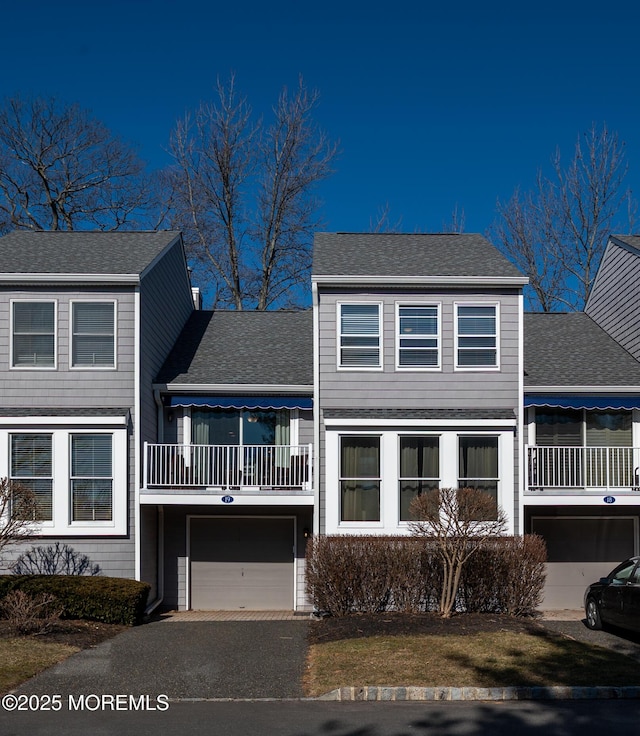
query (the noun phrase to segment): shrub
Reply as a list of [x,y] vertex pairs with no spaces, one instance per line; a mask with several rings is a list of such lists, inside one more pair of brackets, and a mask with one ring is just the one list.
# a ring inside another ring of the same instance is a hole
[[[444,575],[436,541],[427,538],[358,536],[319,536],[308,541],[306,569],[308,593],[316,609],[337,616],[358,612],[374,613],[387,611],[418,612],[439,610]],[[544,542],[540,537],[531,535],[522,537],[504,537],[487,541],[467,540],[467,544],[478,544],[465,566],[454,607],[456,611],[502,613],[520,616],[532,615],[541,600],[545,577],[544,572],[546,553]]]
[[65,618],[95,620],[107,623],[134,625],[142,622],[150,588],[149,584],[127,579],[107,577],[49,575],[29,575],[25,576],[9,575],[0,577],[0,600],[13,590],[21,590],[30,595],[45,593],[55,595],[63,609]]
[[32,547],[29,551],[22,554],[11,567],[12,572],[17,575],[98,575],[102,572],[100,566],[92,562],[88,556],[78,552],[68,545],[56,542],[55,545]]
[[63,611],[59,606],[56,597],[48,593],[40,593],[31,595],[19,589],[9,592],[0,602],[0,612],[15,632],[22,635],[31,634],[43,634],[49,631],[59,619]]

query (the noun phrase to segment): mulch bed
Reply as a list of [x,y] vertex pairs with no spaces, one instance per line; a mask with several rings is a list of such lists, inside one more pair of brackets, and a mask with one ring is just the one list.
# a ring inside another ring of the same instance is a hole
[[383,613],[381,614],[356,614],[340,617],[328,617],[319,619],[313,622],[309,629],[308,639],[310,644],[316,644],[340,640],[378,636],[407,635],[471,635],[483,632],[510,631],[542,634],[544,628],[533,619],[491,614],[472,613],[455,615],[447,619],[432,613],[417,614]]
[[[39,640],[54,643],[58,643],[85,649],[101,643],[130,628],[124,625],[108,624],[94,621],[74,620],[59,620],[48,632],[41,634],[34,634],[30,636]],[[16,638],[16,634],[5,620],[0,620],[0,638]]]

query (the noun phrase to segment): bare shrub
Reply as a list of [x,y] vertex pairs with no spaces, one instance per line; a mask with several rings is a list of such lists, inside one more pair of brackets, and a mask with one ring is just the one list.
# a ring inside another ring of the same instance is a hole
[[98,575],[102,572],[99,565],[92,562],[88,556],[78,552],[67,544],[62,545],[57,541],[54,545],[32,547],[29,551],[22,554],[11,567],[12,572],[16,575]]
[[47,593],[42,593],[30,595],[21,590],[15,590],[8,593],[0,602],[0,612],[8,622],[12,630],[21,635],[36,634],[46,634],[59,619],[64,611],[58,606],[56,597]]

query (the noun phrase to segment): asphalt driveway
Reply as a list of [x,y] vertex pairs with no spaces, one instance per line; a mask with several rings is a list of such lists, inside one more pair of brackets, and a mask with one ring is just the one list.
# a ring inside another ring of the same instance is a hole
[[69,695],[87,694],[166,695],[170,698],[298,698],[303,695],[301,686],[307,648],[306,637],[309,618],[290,621],[222,621],[179,622],[155,621],[129,630],[91,649],[84,650],[26,682],[15,692],[29,694],[61,694],[64,699]]

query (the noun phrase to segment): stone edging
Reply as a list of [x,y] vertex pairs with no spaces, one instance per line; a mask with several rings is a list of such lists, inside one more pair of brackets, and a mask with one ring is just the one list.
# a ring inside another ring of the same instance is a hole
[[317,700],[348,701],[502,701],[525,700],[553,700],[568,699],[572,700],[595,699],[640,699],[640,686],[630,686],[612,687],[600,686],[584,687],[556,686],[484,688],[474,687],[398,687],[366,686],[364,687],[343,687],[320,696]]

